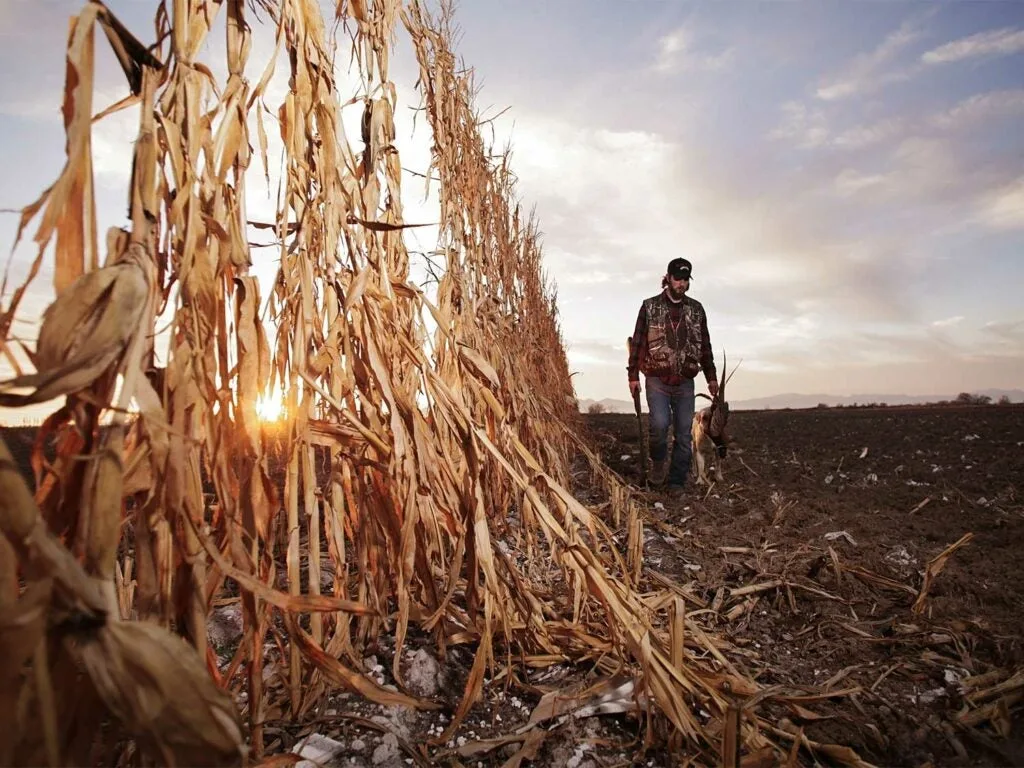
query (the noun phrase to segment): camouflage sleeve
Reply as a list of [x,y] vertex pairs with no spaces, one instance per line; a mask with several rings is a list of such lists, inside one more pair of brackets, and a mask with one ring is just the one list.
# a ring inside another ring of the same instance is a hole
[[707,382],[717,381],[717,373],[712,346],[709,333],[706,313],[702,306],[701,318],[702,352],[701,367]]
[[642,351],[646,348],[647,340],[648,321],[645,303],[641,304],[632,338],[633,341],[630,350],[627,369],[629,381],[639,381],[639,364],[641,359]]

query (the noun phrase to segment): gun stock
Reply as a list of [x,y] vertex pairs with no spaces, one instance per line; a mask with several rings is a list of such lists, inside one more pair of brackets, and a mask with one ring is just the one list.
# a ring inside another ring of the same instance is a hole
[[[633,399],[637,424],[640,449],[640,459],[642,483],[646,486],[648,481],[648,452],[645,432],[643,428],[641,401],[638,388],[631,392]],[[633,344],[635,344],[631,336],[627,338],[627,350],[628,356],[627,363],[632,357]]]

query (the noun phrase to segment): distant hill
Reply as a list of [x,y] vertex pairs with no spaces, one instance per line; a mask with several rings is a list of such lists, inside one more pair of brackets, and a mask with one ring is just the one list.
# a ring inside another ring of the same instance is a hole
[[[609,398],[600,400],[586,399],[579,400],[579,411],[586,413],[590,407],[596,403],[602,407],[603,412],[612,413],[634,413],[634,406],[632,401],[621,400]],[[643,408],[646,412],[646,404],[642,397]]]
[[[869,404],[908,405],[931,403],[954,400],[959,393],[926,395],[882,394],[864,394],[842,395],[785,393],[771,396],[730,402],[730,407],[735,410],[760,410],[794,408],[813,408],[822,403],[831,407]],[[579,400],[579,409],[585,413],[593,403],[599,403],[607,413],[631,413],[635,410],[631,401],[609,398],[599,400],[585,399]],[[995,403],[1004,396],[1014,403],[1024,402],[1024,389],[983,389],[971,393],[979,395],[988,395]],[[644,399],[643,406],[646,412],[646,403]]]

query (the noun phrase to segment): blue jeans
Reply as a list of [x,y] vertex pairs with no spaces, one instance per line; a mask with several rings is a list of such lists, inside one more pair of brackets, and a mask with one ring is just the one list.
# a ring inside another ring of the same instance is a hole
[[646,396],[649,412],[649,442],[651,459],[655,464],[664,461],[668,453],[668,432],[670,424],[674,423],[674,441],[667,479],[667,484],[684,486],[689,476],[692,458],[692,443],[691,426],[695,405],[694,379],[687,379],[676,385],[665,385],[660,378],[646,377]]

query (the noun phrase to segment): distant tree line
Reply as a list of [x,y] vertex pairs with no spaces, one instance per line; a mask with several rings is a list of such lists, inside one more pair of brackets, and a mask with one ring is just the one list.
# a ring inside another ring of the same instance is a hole
[[[959,406],[968,405],[979,406],[992,405],[1007,406],[1013,404],[1009,396],[1004,394],[993,403],[993,398],[988,395],[965,392],[961,392],[952,400],[944,400],[895,405],[890,406],[887,402],[871,402],[830,405],[821,401],[814,407],[817,409],[865,409],[895,407],[902,408],[932,406]],[[599,402],[593,402],[587,406],[586,413],[590,415],[599,415],[609,412],[606,406]],[[795,409],[788,407],[768,410],[781,410],[786,411]]]
[[[993,399],[989,395],[961,392],[952,400],[943,400],[931,402],[909,404],[895,407],[973,405],[983,406],[993,404]],[[816,409],[841,408],[870,408],[889,407],[886,402],[854,403],[848,404],[840,404],[833,406],[826,403],[818,403]],[[1009,396],[1004,394],[994,403],[1001,406],[1011,405],[1012,401]]]

